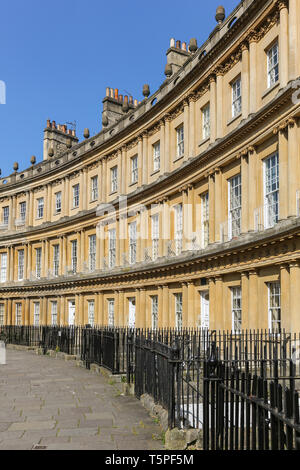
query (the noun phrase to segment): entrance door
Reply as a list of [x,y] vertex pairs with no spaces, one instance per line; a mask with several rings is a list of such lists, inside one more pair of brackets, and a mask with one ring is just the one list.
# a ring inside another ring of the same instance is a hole
[[129,298],[129,319],[128,326],[131,328],[135,328],[135,313],[136,305],[135,298]]
[[69,301],[69,324],[70,326],[74,326],[75,324],[75,301]]
[[201,292],[201,328],[205,328],[209,329],[209,291],[203,291],[205,292]]

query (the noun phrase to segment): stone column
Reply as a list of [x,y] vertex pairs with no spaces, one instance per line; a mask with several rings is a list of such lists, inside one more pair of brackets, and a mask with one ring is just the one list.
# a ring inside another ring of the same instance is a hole
[[188,300],[187,309],[188,307],[187,314],[187,326],[191,328],[197,327],[196,326],[196,322],[195,301],[195,288],[194,281],[190,281],[187,283],[188,289]]
[[[299,73],[299,55],[298,44],[299,12],[299,0],[289,0],[289,13],[288,17],[289,23],[288,25],[289,35],[289,80],[295,80]],[[283,12],[284,18],[286,14],[283,7]]]
[[[170,311],[169,310],[169,289],[168,285],[163,285],[163,293],[162,312],[162,327],[165,328],[169,326],[174,326],[174,319]],[[172,323],[170,320],[172,316]]]
[[148,322],[148,318],[146,304],[146,290],[145,288],[141,288],[140,290],[139,288],[140,293],[139,308],[139,312],[138,327],[146,329],[149,325]]
[[[248,221],[249,213],[248,209],[249,205],[249,168],[248,164],[249,160],[248,151],[244,151],[246,152],[242,152],[241,159],[241,175],[242,197],[241,223],[241,233],[247,233],[249,228],[249,219]],[[252,198],[252,191],[251,193],[250,192]]]
[[250,110],[250,114],[255,113],[257,109],[257,84],[258,80],[257,67],[257,36],[254,31],[249,38],[249,51],[250,73],[250,104],[249,102]]
[[44,258],[45,268],[44,275],[47,279],[48,278],[49,266],[49,241],[47,238],[44,243]]
[[122,169],[121,178],[121,194],[126,194],[127,192],[127,148],[126,146],[122,146],[121,153],[121,165]]
[[12,317],[12,299],[8,299],[7,304],[7,323],[8,325],[12,325],[13,324]]
[[68,255],[67,250],[68,248],[67,237],[65,234],[62,239],[62,247],[63,245],[62,253],[62,257],[63,261],[62,266],[62,275],[64,275],[66,271],[68,260]]
[[166,256],[168,252],[167,247],[168,240],[170,240],[170,212],[169,201],[167,197],[166,196],[163,200],[163,217],[162,232],[162,236],[164,243],[164,250],[163,255]]
[[81,190],[80,190],[82,202],[82,210],[84,211],[88,209],[88,204],[90,196],[89,190],[88,175],[88,170],[86,166],[83,170],[83,186],[81,186]]
[[135,318],[135,327],[137,328],[141,328],[142,326],[141,317],[142,311],[141,313],[140,302],[140,288],[137,288],[136,290],[135,297],[136,301]]
[[66,176],[65,179],[65,189],[64,198],[63,198],[65,202],[64,207],[64,216],[69,216],[70,204],[70,180],[69,176]]
[[290,329],[290,291],[290,281],[289,264],[281,264],[280,267],[280,281],[281,303],[281,327],[287,331],[291,330]]
[[27,210],[29,214],[28,217],[28,224],[29,226],[33,226],[34,214],[34,195],[33,190],[30,190],[29,193],[29,205]]
[[166,157],[165,152],[165,121],[162,119],[160,122],[160,164],[161,172],[164,173],[165,169],[165,161]]
[[30,224],[30,191],[27,191],[26,194],[26,212],[25,223],[26,229]]
[[117,326],[122,327],[126,326],[125,325],[124,312],[124,291],[120,290],[118,293],[119,297],[119,309],[118,322]]
[[168,116],[166,116],[165,121],[165,143],[164,148],[165,152],[164,159],[164,168],[163,172],[167,174],[170,170],[170,117]]
[[158,298],[158,328],[162,328],[164,326],[163,323],[163,286],[159,285],[158,288],[158,294],[157,292]]
[[188,284],[187,282],[183,282],[181,285],[182,289],[182,326],[183,328],[188,327],[188,305],[189,307],[188,300]]
[[281,88],[284,88],[287,84],[289,80],[289,25],[287,1],[282,0],[279,2],[280,18],[280,26],[279,41],[280,39],[279,48],[280,74],[280,82]]
[[189,107],[189,103],[188,99],[184,99],[183,101],[184,113],[184,160],[188,159],[189,157],[189,152],[190,138],[189,134],[190,130],[189,125],[189,116],[190,112]]
[[290,315],[290,332],[295,333],[299,333],[300,329],[300,317],[299,313],[300,297],[300,260],[295,260],[289,264],[290,272],[290,289],[289,293],[290,295],[289,299]]
[[83,210],[84,194],[87,190],[84,185],[84,169],[80,170],[79,191],[79,211],[81,211]]
[[254,212],[257,207],[256,190],[256,186],[255,182],[257,179],[257,154],[255,149],[253,147],[253,151],[248,153],[248,192],[249,198],[248,211],[249,209],[248,218],[248,223],[249,231],[254,231]]
[[[161,257],[164,255],[164,249],[165,241],[163,237],[163,226],[164,222],[163,215],[163,203],[160,201],[158,204],[158,209],[159,229],[159,252],[158,256]],[[152,233],[151,235],[150,239],[152,237]],[[151,229],[152,231],[152,226]]]
[[216,104],[217,100],[216,95],[216,79],[215,75],[211,75],[209,78],[210,84],[210,122],[211,120],[210,127],[210,138],[212,143],[215,142],[216,138],[217,122],[217,115]]
[[215,169],[215,240],[216,242],[220,241],[220,225],[222,221],[223,204],[222,193],[222,174],[220,168]]
[[189,217],[188,210],[188,189],[189,188],[185,187],[182,190],[182,215],[183,219],[182,224],[183,228],[182,241],[182,251],[186,251],[188,244],[188,240],[187,240],[189,224],[188,215]]
[[195,98],[196,97],[192,96],[189,99],[189,146],[188,157],[191,158],[195,156]]
[[[216,290],[215,279],[212,277],[208,279],[209,287],[209,327],[212,331],[217,329],[216,316]],[[201,313],[201,322],[202,320],[202,311]]]
[[107,191],[108,193],[107,186],[107,164],[107,158],[106,156],[102,158],[102,180],[101,178],[102,184],[102,203],[105,203],[107,200]]
[[142,149],[142,184],[145,185],[148,183],[148,134],[147,132],[143,132],[142,137],[143,141],[142,142],[143,151]]
[[299,153],[299,148],[297,136],[298,132],[297,120],[293,119],[289,119],[288,124],[288,202],[288,217],[294,217],[297,215],[296,198],[296,192],[300,189],[299,176],[300,172]]
[[258,327],[258,274],[257,270],[254,269],[249,271],[249,301],[248,328],[251,329],[257,329]]
[[83,272],[85,265],[85,246],[86,240],[85,233],[84,229],[80,231],[80,249],[79,268],[79,272]]
[[248,117],[249,113],[249,99],[250,95],[249,84],[250,75],[249,68],[249,54],[248,43],[244,42],[241,47],[242,49],[242,72],[241,76],[242,88],[242,119],[246,119]]
[[242,330],[245,330],[249,328],[249,294],[251,295],[251,293],[249,293],[249,280],[248,272],[241,272],[241,285],[242,307]]
[[209,243],[214,243],[215,241],[215,177],[214,173],[212,173],[208,176],[209,194]]
[[[288,162],[288,136],[286,126],[280,128],[278,133],[279,147],[279,189],[280,193],[279,202],[279,220],[286,219],[288,215],[288,197],[289,185]],[[296,199],[296,193],[295,196]]]
[[24,324],[27,325],[25,326],[30,325],[30,300],[29,298],[25,298],[24,317]]
[[216,90],[217,101],[216,103],[217,111],[216,109],[217,115],[217,130],[216,135],[217,139],[223,137],[223,84],[223,71],[220,67],[216,72],[217,77]]
[[215,311],[212,311],[215,317],[215,328],[218,330],[224,330],[225,326],[225,320],[223,310],[223,279],[221,275],[215,277]]

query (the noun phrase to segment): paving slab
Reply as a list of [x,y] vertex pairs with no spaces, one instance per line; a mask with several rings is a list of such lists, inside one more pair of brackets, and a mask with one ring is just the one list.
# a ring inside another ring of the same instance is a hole
[[100,375],[95,375],[86,369],[77,367],[75,361],[66,361],[32,353],[32,351],[22,351],[7,349],[7,365],[0,367],[1,380],[0,385],[1,408],[0,413],[0,450],[24,450],[31,449],[36,445],[43,445],[49,450],[147,450],[164,449],[162,441],[153,436],[161,436],[161,430],[136,398],[121,396],[115,384],[109,384],[106,378]]

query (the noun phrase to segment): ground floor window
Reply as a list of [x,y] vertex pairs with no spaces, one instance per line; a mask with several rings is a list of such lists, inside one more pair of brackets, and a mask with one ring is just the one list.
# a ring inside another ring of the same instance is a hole
[[269,329],[274,332],[280,332],[281,326],[281,303],[280,282],[272,282],[268,284],[268,297],[269,319]]
[[113,327],[114,325],[114,306],[115,302],[114,299],[108,299],[108,326]]
[[180,293],[176,294],[175,295],[175,322],[177,330],[182,328],[182,294]]
[[52,303],[51,301],[51,321],[52,325],[57,325],[57,301],[53,301]]
[[95,305],[94,301],[88,301],[88,323],[92,326],[94,325],[95,321]]
[[34,305],[34,326],[39,326],[40,322],[40,304],[39,302],[35,302]]
[[22,304],[20,303],[16,303],[16,325],[21,325],[22,323]]
[[242,306],[241,301],[242,303],[241,294],[241,287],[232,287],[231,290],[231,295],[232,317],[232,328],[233,332],[237,333],[241,333],[242,327]]
[[151,297],[152,305],[152,327],[153,329],[157,329],[158,327],[158,296],[156,295]]
[[0,325],[4,325],[4,304],[0,304]]

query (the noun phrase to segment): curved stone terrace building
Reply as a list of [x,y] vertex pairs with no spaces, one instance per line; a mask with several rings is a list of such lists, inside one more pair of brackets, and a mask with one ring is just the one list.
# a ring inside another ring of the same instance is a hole
[[226,19],[223,7],[217,9],[217,24],[206,42],[199,48],[195,39],[186,43],[172,39],[167,54],[166,79],[152,96],[147,85],[143,90],[145,99],[141,102],[119,95],[117,89],[108,88],[103,102],[102,131],[91,138],[87,128],[82,143],[67,126],[48,121],[44,134],[44,155],[42,163],[31,160],[32,166],[20,173],[15,163],[13,175],[0,179],[0,324],[88,324],[146,327],[204,327],[239,330],[249,328],[300,330],[300,165],[299,161],[300,71],[299,51],[300,39],[300,1],[243,0]]

